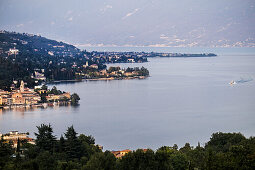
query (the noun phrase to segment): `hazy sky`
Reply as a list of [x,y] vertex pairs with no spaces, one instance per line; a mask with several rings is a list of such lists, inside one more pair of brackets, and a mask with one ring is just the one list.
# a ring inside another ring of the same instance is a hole
[[100,45],[130,45],[175,46],[225,46],[229,45],[244,46],[255,46],[255,0],[154,0],[0,0],[0,29],[11,31],[24,32],[37,34],[38,33],[49,38],[66,41],[75,44]]

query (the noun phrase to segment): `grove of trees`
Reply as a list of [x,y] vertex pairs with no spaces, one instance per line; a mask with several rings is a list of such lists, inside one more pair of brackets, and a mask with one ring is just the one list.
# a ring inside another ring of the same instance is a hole
[[42,125],[37,126],[38,131],[36,134],[35,145],[30,144],[25,141],[18,141],[18,145],[16,149],[12,148],[11,143],[6,141],[2,138],[0,141],[0,169],[6,170],[10,169],[53,170],[57,169],[62,170],[80,169],[89,170],[174,170],[184,170],[189,169],[204,170],[224,170],[241,169],[250,170],[255,169],[255,138],[253,137],[247,138],[239,133],[224,133],[220,132],[212,134],[210,140],[203,146],[198,145],[194,147],[187,143],[182,147],[180,149],[176,144],[173,146],[163,146],[155,151],[150,149],[140,149],[128,153],[123,157],[118,159],[109,151],[103,151],[95,144],[95,140],[92,136],[88,136],[83,134],[78,135],[73,126],[67,128],[66,132],[58,139],[55,136],[51,125],[40,124]]

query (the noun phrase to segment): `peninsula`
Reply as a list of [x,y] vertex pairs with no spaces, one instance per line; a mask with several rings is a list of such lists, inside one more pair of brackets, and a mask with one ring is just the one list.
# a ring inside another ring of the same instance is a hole
[[27,87],[32,88],[41,84],[44,83],[59,81],[79,81],[83,79],[89,80],[92,79],[124,79],[143,78],[149,76],[149,71],[144,68],[133,68],[132,70],[118,69],[107,69],[106,63],[121,63],[146,62],[148,58],[137,55],[130,55],[130,53],[126,53],[125,55],[114,53],[89,52],[85,50],[81,50],[72,45],[65,43],[47,39],[38,35],[29,34],[4,31],[0,31],[0,89],[9,91],[14,79],[17,81],[23,80],[27,83]]

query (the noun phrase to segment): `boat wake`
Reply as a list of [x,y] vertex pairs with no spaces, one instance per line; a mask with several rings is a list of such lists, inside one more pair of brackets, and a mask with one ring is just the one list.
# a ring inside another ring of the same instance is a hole
[[236,81],[236,83],[244,83],[252,81],[254,79],[249,78],[251,79],[245,79],[241,78],[240,80]]
[[249,82],[254,80],[251,78],[246,79],[242,78],[240,78],[241,79],[236,81],[232,80],[229,84],[231,85],[243,83]]

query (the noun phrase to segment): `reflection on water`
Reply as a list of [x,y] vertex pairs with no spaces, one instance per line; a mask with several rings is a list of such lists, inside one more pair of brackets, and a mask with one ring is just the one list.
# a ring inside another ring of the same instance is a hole
[[23,113],[27,111],[35,111],[41,108],[39,107],[13,107],[15,108],[1,109],[0,110],[3,112],[1,113],[14,112],[18,112]]
[[35,106],[24,107],[24,106],[8,108],[2,109],[4,108],[0,108],[0,119],[4,118],[3,117],[3,114],[14,114],[15,117],[20,118],[24,118],[24,116],[28,115],[28,113],[36,112],[46,110],[46,109],[53,110],[59,110],[60,107],[67,109],[71,107],[74,107],[72,108],[76,109],[80,106],[78,105],[73,106],[68,102],[61,102],[54,104],[50,103],[43,107],[43,106],[38,107],[38,106],[35,105]]

